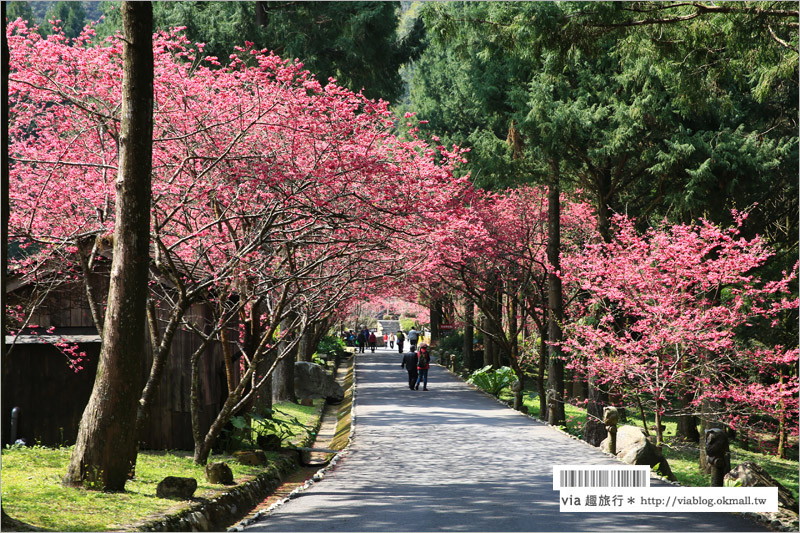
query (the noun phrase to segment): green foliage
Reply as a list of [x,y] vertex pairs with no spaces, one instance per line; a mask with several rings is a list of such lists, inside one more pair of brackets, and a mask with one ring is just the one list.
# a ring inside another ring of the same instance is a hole
[[[363,89],[366,97],[393,100],[401,95],[403,88],[398,68],[419,53],[421,25],[409,22],[402,33],[398,34],[400,3],[390,2],[219,2],[185,1],[185,2],[154,2],[154,26],[159,29],[185,25],[187,36],[193,41],[206,43],[205,53],[225,63],[236,46],[244,46],[244,41],[253,42],[256,48],[266,48],[286,59],[299,59],[324,85],[331,76],[340,84],[357,92]],[[114,34],[120,26],[118,2],[105,2],[106,21],[97,28],[100,35]]]
[[313,420],[308,417],[308,408],[297,410],[289,407],[286,403],[280,406],[269,409],[264,408],[242,415],[232,417],[230,421],[232,429],[224,429],[222,441],[226,444],[226,451],[230,452],[239,449],[252,448],[256,446],[257,436],[276,435],[285,443],[302,433],[307,434],[312,432],[311,427]]
[[317,348],[317,352],[326,354],[329,353],[333,354],[342,353],[345,351],[345,344],[339,335],[327,335],[321,339]]
[[48,21],[51,20],[61,20],[60,27],[62,27],[65,35],[69,38],[74,38],[80,35],[86,22],[86,12],[81,2],[67,1],[61,1],[53,4],[48,10],[43,24],[40,30],[43,35],[48,35],[52,33],[52,28]]
[[418,327],[418,323],[416,318],[401,317],[399,321],[400,322],[400,326],[403,331],[407,333],[412,327]]
[[[796,130],[798,80],[797,19],[768,13],[795,10],[790,3],[743,3],[729,11],[705,11],[697,4],[678,4],[665,9],[661,2],[619,2],[450,2],[426,4],[421,11],[426,27],[426,49],[415,65],[409,105],[447,143],[454,142],[471,148],[467,169],[478,186],[495,189],[546,179],[551,164],[559,167],[564,188],[581,187],[595,202],[599,213],[626,212],[645,223],[649,220],[689,221],[701,216],[728,226],[732,209],[758,204],[749,220],[749,232],[769,235],[773,245],[788,252],[781,261],[784,270],[797,255],[798,141]],[[512,119],[522,137],[521,157],[515,158],[506,141]],[[636,24],[636,19],[670,19],[695,14],[680,23]]]
[[19,18],[33,23],[37,22],[32,9],[28,2],[20,1],[15,1],[11,2],[6,2],[6,16],[10,22]]
[[464,336],[462,332],[452,333],[439,339],[436,346],[439,350],[454,352],[460,354],[463,352]]
[[514,372],[510,367],[505,366],[495,370],[490,366],[487,366],[472,373],[468,382],[497,397],[503,389],[511,385],[516,379]]

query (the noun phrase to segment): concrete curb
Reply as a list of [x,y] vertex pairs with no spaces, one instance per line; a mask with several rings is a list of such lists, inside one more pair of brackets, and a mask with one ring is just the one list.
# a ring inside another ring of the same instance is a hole
[[176,513],[164,516],[157,519],[133,525],[136,531],[211,531],[218,530],[244,510],[258,504],[265,497],[281,484],[284,477],[294,471],[297,467],[297,460],[292,456],[284,456],[267,467],[267,471],[258,475],[253,479],[243,483],[220,495],[207,501],[194,504]]
[[[276,509],[280,507],[290,500],[295,498],[310,487],[316,483],[323,480],[327,473],[335,468],[341,460],[345,458],[349,453],[355,432],[356,421],[355,408],[357,393],[357,380],[355,370],[355,353],[352,360],[352,367],[347,371],[352,373],[353,377],[351,411],[351,424],[347,445],[333,457],[327,465],[316,472],[311,478],[288,494],[285,498],[276,502],[266,509],[257,512],[253,516],[241,521],[234,526],[227,529],[228,532],[235,532],[244,531],[245,527],[262,520],[266,518]],[[347,376],[347,372],[343,375],[345,380]]]
[[[291,452],[265,467],[266,471],[218,495],[200,502],[194,503],[176,512],[153,519],[133,524],[126,530],[143,531],[219,531],[262,501],[281,485],[285,477],[298,469],[299,464],[296,452]],[[324,406],[319,417],[308,436],[299,445],[305,447],[312,445],[321,426],[324,410]]]

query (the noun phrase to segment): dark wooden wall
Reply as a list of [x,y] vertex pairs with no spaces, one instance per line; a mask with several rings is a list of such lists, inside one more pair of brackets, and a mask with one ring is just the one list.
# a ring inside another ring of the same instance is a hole
[[47,344],[33,344],[17,345],[3,363],[2,390],[2,426],[3,444],[10,443],[11,409],[19,406],[20,412],[17,436],[25,439],[28,444],[40,443],[49,446],[75,443],[78,426],[85,406],[91,394],[99,355],[100,343],[91,343],[80,345],[80,349],[87,352],[88,360],[81,371],[75,372],[69,368],[64,355],[54,346]]
[[[64,355],[54,346],[46,344],[17,344],[2,365],[2,428],[3,444],[7,443],[10,436],[10,410],[17,405],[21,410],[18,435],[31,444],[37,442],[49,446],[74,443],[82,414],[91,393],[100,349],[100,343],[87,343],[79,346],[88,356],[84,369],[76,373],[69,366]],[[190,399],[191,357],[201,340],[191,332],[181,331],[176,334],[166,368],[146,425],[140,436],[142,449],[193,449]],[[81,286],[75,285],[56,292],[46,301],[32,323],[37,323],[41,332],[54,325],[61,334],[77,334],[96,333]],[[227,393],[222,350],[218,344],[212,344],[206,351],[201,361],[201,427],[206,431],[219,411]],[[194,306],[189,313],[199,321],[211,319],[203,306]],[[152,354],[149,348],[140,378],[143,386],[149,374]],[[29,297],[22,288],[11,296],[11,301]]]
[[[173,340],[172,349],[162,381],[157,391],[157,396],[146,427],[140,437],[146,449],[193,449],[193,440],[191,422],[191,356],[201,344],[200,337],[188,331],[179,331]],[[207,348],[201,359],[200,366],[201,384],[201,429],[205,433],[221,408],[227,394],[227,387],[222,350],[219,344],[215,343]],[[197,324],[210,320],[209,312],[201,306],[193,306],[188,314]],[[143,369],[144,383],[149,372],[152,357],[149,353],[146,364]],[[236,374],[238,383],[238,364],[236,364]]]

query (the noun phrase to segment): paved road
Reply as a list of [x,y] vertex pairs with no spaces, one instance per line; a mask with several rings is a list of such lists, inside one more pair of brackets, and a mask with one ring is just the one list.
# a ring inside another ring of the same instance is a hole
[[558,493],[552,490],[552,465],[557,464],[617,464],[612,458],[581,442],[569,438],[555,430],[508,409],[482,393],[471,389],[440,366],[431,365],[428,392],[408,390],[406,372],[400,368],[400,354],[380,349],[375,354],[358,355],[355,436],[350,450],[327,477],[259,522],[245,528],[250,531],[578,531],[743,531],[762,530],[756,524],[736,515],[712,513],[673,514],[559,513]]

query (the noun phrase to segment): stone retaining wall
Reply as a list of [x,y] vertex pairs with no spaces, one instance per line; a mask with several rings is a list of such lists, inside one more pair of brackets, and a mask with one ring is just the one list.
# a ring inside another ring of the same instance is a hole
[[[261,502],[282,484],[284,478],[299,467],[299,456],[296,451],[287,451],[287,453],[265,467],[265,471],[248,481],[242,483],[212,498],[192,503],[176,512],[138,523],[125,529],[129,531],[224,531],[227,526],[240,518]],[[305,439],[297,445],[301,447],[312,446],[322,423],[323,408],[314,426]]]
[[217,531],[222,530],[239,516],[258,504],[281,484],[284,477],[294,471],[298,465],[294,453],[283,457],[267,467],[266,471],[258,475],[253,479],[237,486],[229,491],[209,500],[193,504],[177,513],[136,525],[135,529],[141,531]]

